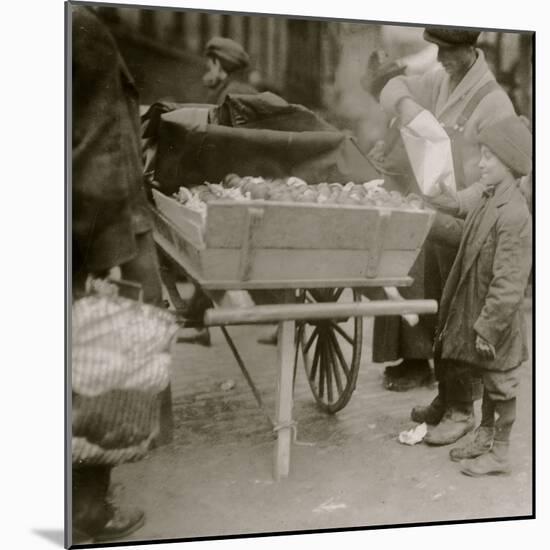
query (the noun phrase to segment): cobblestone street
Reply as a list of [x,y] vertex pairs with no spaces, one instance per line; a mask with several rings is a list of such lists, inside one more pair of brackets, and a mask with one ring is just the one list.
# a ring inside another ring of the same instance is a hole
[[[297,443],[292,446],[290,477],[276,484],[271,476],[274,440],[269,423],[257,405],[219,329],[212,329],[212,348],[185,344],[174,345],[173,386],[176,431],[174,444],[153,451],[145,461],[116,468],[114,478],[124,483],[123,499],[147,510],[147,524],[133,535],[131,540],[184,538],[249,533],[270,532],[527,515],[532,513],[532,409],[531,364],[525,365],[511,452],[513,468],[511,476],[480,479],[464,477],[448,456],[449,447],[435,448],[420,444],[410,448],[395,441],[400,431],[415,425],[408,419],[412,405],[430,402],[434,390],[423,388],[404,393],[387,392],[382,385],[383,366],[370,363],[372,323],[365,322],[364,350],[356,391],[347,407],[332,417],[317,409],[302,369],[298,373],[295,390],[294,419],[298,422]],[[274,404],[276,377],[276,347],[257,344],[255,339],[269,331],[269,327],[237,327],[230,330],[271,414]],[[531,311],[526,312],[529,334],[531,334]],[[479,419],[479,403],[475,406]]]

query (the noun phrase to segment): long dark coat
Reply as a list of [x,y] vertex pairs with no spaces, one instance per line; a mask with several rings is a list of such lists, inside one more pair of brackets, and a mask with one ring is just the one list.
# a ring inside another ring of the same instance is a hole
[[73,271],[87,273],[101,271],[126,262],[136,255],[135,235],[149,230],[151,226],[144,192],[137,91],[112,36],[106,28],[87,7],[72,6],[72,166],[72,209]]
[[[373,350],[372,361],[377,362],[383,362],[394,361],[402,358],[413,359],[430,359],[432,355],[433,340],[436,323],[436,315],[422,315],[417,326],[411,327],[401,317],[375,317],[373,332]],[[419,189],[400,135],[399,128],[394,124],[388,128],[383,164],[377,168],[383,173],[385,181],[384,187],[389,191],[395,190],[405,195],[412,193],[419,194]],[[410,272],[413,282],[411,286],[400,289],[400,293],[407,299],[417,299],[430,298],[439,299],[441,290],[430,293],[425,275],[431,273],[437,268],[434,264],[433,254],[423,249],[420,253]],[[381,293],[376,294],[371,291],[369,297],[382,299],[386,297]]]
[[[465,221],[438,213],[431,230],[429,238],[455,245],[459,244],[457,255],[444,288],[440,306],[437,339],[441,344],[442,358],[459,360],[491,370],[508,370],[518,366],[528,358],[521,307],[530,271],[532,256],[532,238],[531,219],[524,197],[515,182],[506,182],[499,185],[493,197],[482,200],[481,204],[469,213]],[[475,350],[476,333],[480,335],[496,348],[496,359],[492,361],[483,361]]]

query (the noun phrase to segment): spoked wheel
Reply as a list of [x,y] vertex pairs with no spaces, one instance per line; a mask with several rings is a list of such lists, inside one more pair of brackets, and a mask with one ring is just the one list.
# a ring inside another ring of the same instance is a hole
[[[363,329],[363,317],[354,317],[347,319],[336,319],[300,322],[297,326],[297,347],[296,362],[301,354],[309,385],[319,407],[329,413],[335,413],[340,410],[348,403],[355,388],[360,364]],[[298,300],[306,303],[335,302],[342,301],[343,289],[309,289],[300,291]],[[353,301],[360,301],[361,295],[353,289]]]

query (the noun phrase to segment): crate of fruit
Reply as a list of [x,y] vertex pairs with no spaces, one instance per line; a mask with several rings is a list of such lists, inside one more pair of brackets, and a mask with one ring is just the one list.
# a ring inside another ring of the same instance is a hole
[[397,193],[384,191],[381,179],[362,184],[350,183],[343,185],[337,183],[310,185],[297,178],[275,180],[229,175],[219,184],[204,184],[192,190],[182,188],[173,198],[154,190],[156,234],[157,241],[201,284],[208,288],[274,288],[318,286],[350,286],[403,285],[409,283],[408,274],[428,233],[434,213],[423,207],[422,200],[416,196],[403,197]]

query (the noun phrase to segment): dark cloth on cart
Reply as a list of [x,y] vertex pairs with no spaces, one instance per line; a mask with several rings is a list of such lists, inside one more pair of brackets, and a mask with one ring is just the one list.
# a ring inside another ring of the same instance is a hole
[[[291,108],[273,93],[261,93],[263,103],[258,102],[253,104],[250,98],[229,96],[227,109],[219,111],[223,122],[239,125],[231,126],[209,123],[207,119],[200,125],[183,109],[176,110],[161,116],[155,177],[164,193],[171,194],[177,191],[180,186],[192,187],[205,181],[220,182],[226,174],[235,173],[242,175],[261,175],[266,178],[300,177],[309,183],[354,181],[361,182],[379,178],[378,171],[360,150],[355,140],[328,125],[324,126],[315,115],[307,115],[303,108]],[[301,131],[291,131],[294,122],[300,125]],[[244,112],[247,117],[254,111],[256,119],[241,118]],[[272,112],[266,108],[271,102]]]
[[335,127],[302,105],[289,103],[281,97],[271,92],[263,92],[252,95],[248,94],[232,94],[226,98],[223,104],[217,105],[208,103],[200,104],[181,103],[160,101],[150,105],[142,115],[142,138],[157,138],[162,115],[179,109],[194,109],[207,111],[206,121],[211,124],[234,127],[273,129],[284,131],[304,131],[323,130],[336,131]]
[[[515,182],[501,184],[497,187],[494,196],[485,198],[467,217],[465,221],[441,213],[437,214],[429,236],[432,240],[459,244],[457,255],[444,289],[439,312],[437,335],[437,345],[444,360],[458,361],[476,366],[483,379],[490,382],[491,399],[509,399],[515,388],[514,376],[518,368],[528,357],[524,323],[521,306],[530,271],[531,261],[531,224],[529,212],[524,198]],[[477,334],[495,347],[496,357],[492,360],[482,360],[474,347]]]
[[289,103],[281,97],[271,92],[265,92],[254,95],[239,95],[233,94],[227,97],[223,103],[212,111],[211,123],[234,127],[269,129],[284,131],[337,131],[337,129],[312,111],[301,105]]
[[210,113],[214,111],[215,105],[204,103],[186,103],[162,101],[157,101],[148,107],[145,112],[142,113],[141,120],[142,125],[141,130],[142,138],[145,139],[152,138],[156,140],[158,136],[162,115],[182,108],[193,109],[205,109],[208,114],[208,120],[210,117]]

